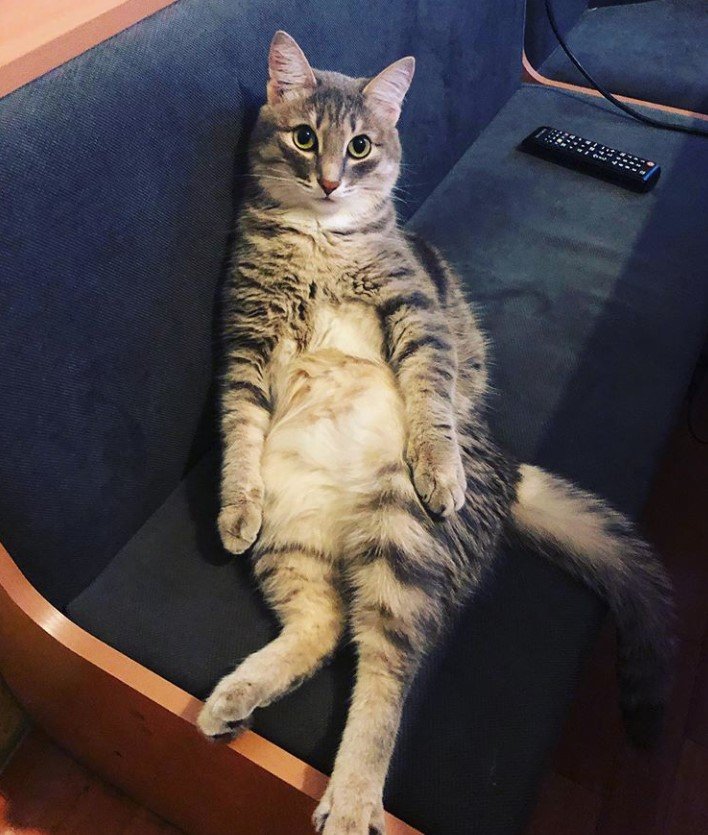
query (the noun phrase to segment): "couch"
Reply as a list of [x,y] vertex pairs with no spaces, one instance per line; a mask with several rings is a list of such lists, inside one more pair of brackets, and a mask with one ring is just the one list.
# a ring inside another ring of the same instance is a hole
[[[317,67],[369,75],[400,55],[415,54],[419,64],[401,124],[405,159],[403,221],[443,250],[457,268],[490,336],[494,391],[489,415],[497,437],[513,454],[573,479],[637,518],[706,334],[708,239],[708,139],[647,128],[595,98],[521,82],[525,0],[329,3],[318,0],[180,0],[157,14],[0,100],[0,355],[3,359],[0,393],[0,539],[29,584],[64,618],[152,674],[200,700],[236,660],[267,642],[277,629],[242,560],[229,559],[216,535],[218,448],[214,412],[215,314],[243,172],[243,149],[264,91],[268,42],[278,27],[292,32]],[[581,669],[606,611],[594,595],[528,551],[502,547],[495,574],[425,665],[412,689],[387,788],[386,808],[407,824],[431,835],[508,835],[522,831]],[[347,647],[311,681],[255,717],[254,732],[315,769],[328,773],[342,728],[354,666]],[[660,162],[664,173],[654,191],[642,196],[521,153],[517,143],[539,124],[555,125]],[[237,831],[278,833],[273,824],[254,823]]]

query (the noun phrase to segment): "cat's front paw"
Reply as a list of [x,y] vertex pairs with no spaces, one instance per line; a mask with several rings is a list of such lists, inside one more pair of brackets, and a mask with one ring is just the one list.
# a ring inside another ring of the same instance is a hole
[[221,511],[218,518],[218,527],[222,542],[226,550],[236,555],[244,553],[255,542],[262,523],[262,490],[255,489],[238,495],[233,502],[224,506]]
[[408,456],[411,467],[414,486],[422,502],[432,514],[442,517],[448,517],[463,506],[465,501],[466,479],[458,444],[454,441],[427,439],[412,446]]
[[357,785],[356,781],[350,781],[348,785],[337,787],[331,781],[313,816],[314,829],[323,835],[385,835],[385,826],[384,809],[380,796],[366,796],[371,793],[367,788]]

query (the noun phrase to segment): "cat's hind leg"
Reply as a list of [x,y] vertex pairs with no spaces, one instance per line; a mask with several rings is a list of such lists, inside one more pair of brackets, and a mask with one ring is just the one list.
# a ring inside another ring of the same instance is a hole
[[439,633],[444,614],[445,590],[449,584],[446,556],[430,530],[407,473],[401,469],[400,476],[382,479],[381,492],[372,498],[370,509],[362,508],[343,557],[347,580],[351,627],[358,656],[357,677],[347,721],[329,785],[313,817],[316,829],[326,835],[384,835],[383,788],[399,725],[405,696],[422,658]]
[[207,736],[214,737],[233,732],[247,719],[256,708],[265,706],[291,690],[317,670],[338,645],[343,629],[344,617],[342,601],[335,587],[332,562],[325,554],[307,544],[290,541],[279,545],[273,545],[257,555],[254,570],[267,600],[282,622],[282,630],[277,638],[245,659],[238,667],[219,682],[207,701],[198,718],[199,727]]
[[267,440],[262,466],[265,489],[263,527],[252,554],[253,571],[266,600],[279,619],[282,629],[277,638],[245,659],[235,670],[220,681],[208,699],[198,719],[200,729],[210,737],[229,733],[247,719],[254,710],[275,701],[314,673],[334,651],[342,636],[345,619],[344,606],[337,586],[336,555],[340,546],[340,496],[325,473],[299,453],[304,442],[301,430],[289,434],[275,427]]

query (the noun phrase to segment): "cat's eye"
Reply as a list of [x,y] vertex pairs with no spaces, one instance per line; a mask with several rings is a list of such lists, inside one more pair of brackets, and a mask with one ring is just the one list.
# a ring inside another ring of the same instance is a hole
[[368,136],[362,134],[354,137],[349,143],[347,147],[347,151],[350,156],[355,159],[362,159],[368,156],[371,152],[372,144]]
[[317,138],[312,128],[304,124],[296,127],[292,130],[293,141],[297,148],[306,151],[311,151],[316,150],[317,144]]

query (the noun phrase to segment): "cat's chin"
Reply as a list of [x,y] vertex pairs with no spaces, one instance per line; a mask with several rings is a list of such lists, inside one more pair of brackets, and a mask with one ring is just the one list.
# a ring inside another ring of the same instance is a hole
[[355,222],[356,216],[344,202],[336,203],[322,200],[318,202],[313,201],[305,205],[282,207],[290,219],[295,223],[309,224],[314,223],[323,228],[337,228],[343,226],[348,226]]
[[379,205],[380,201],[373,200],[367,195],[350,194],[342,197],[334,195],[327,198],[314,198],[308,201],[308,209],[318,218],[336,219],[364,218]]
[[329,197],[325,198],[315,198],[307,203],[314,213],[329,217],[343,213],[348,213],[347,207],[349,202],[345,199]]
[[312,193],[306,193],[300,188],[274,186],[270,183],[266,190],[275,201],[280,209],[300,213],[310,213],[316,216],[332,217],[342,210],[346,201],[340,198],[326,197]]
[[345,201],[338,197],[328,196],[320,196],[316,197],[313,197],[309,202],[315,206],[321,207],[325,210],[336,210],[337,207],[341,207]]

